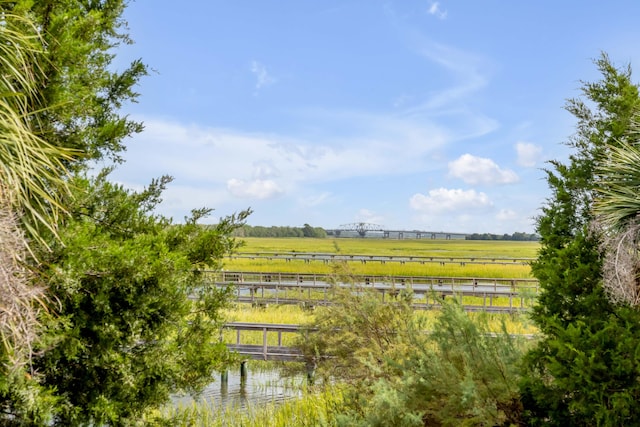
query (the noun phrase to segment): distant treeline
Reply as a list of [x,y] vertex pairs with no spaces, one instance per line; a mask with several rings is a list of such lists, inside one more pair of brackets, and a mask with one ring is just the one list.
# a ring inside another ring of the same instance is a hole
[[520,241],[537,241],[541,238],[536,234],[532,234],[521,232],[516,232],[512,234],[505,234],[501,235],[488,233],[484,233],[482,234],[476,233],[466,236],[465,240],[497,240]]
[[302,227],[278,226],[269,226],[271,227],[245,225],[235,231],[235,237],[299,237],[324,238],[328,235],[322,227],[313,227],[307,223]]

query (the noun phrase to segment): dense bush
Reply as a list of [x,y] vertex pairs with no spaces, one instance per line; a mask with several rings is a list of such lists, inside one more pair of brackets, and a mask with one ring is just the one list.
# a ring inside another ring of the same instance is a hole
[[616,69],[604,54],[596,63],[602,75],[602,80],[582,86],[585,99],[570,100],[566,108],[577,118],[576,133],[567,144],[575,150],[566,164],[556,161],[551,162],[553,169],[548,171],[548,181],[552,194],[538,221],[538,231],[541,236],[541,253],[532,266],[533,273],[539,279],[541,292],[531,315],[543,335],[541,341],[526,357],[526,375],[522,383],[522,399],[530,425],[620,426],[640,424],[640,408],[637,404],[640,394],[640,334],[636,326],[640,320],[640,311],[629,306],[612,302],[604,290],[602,276],[603,254],[602,247],[603,230],[594,224],[593,205],[598,196],[599,168],[608,157],[611,148],[637,139],[637,134],[629,132],[632,122],[636,120],[640,99],[637,86],[631,82],[631,68]]
[[[415,314],[411,306],[412,294],[399,292],[394,301],[383,303],[378,292],[370,289],[354,287],[350,289],[335,289],[334,304],[317,312],[316,320],[301,343],[308,360],[318,365],[318,372],[328,378],[337,378],[349,384],[345,397],[346,409],[338,418],[338,424],[351,426],[494,425],[517,424],[521,422],[522,408],[519,398],[520,360],[528,343],[526,339],[509,335],[504,327],[497,333],[491,333],[487,315],[471,317],[455,302],[446,302],[428,334],[423,320]],[[338,275],[336,280],[349,283],[348,276]]]

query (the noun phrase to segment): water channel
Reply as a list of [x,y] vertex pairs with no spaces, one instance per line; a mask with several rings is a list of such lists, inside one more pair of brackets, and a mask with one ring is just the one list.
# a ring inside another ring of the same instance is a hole
[[270,403],[281,403],[288,399],[299,397],[306,380],[303,376],[299,375],[291,377],[281,375],[281,370],[272,368],[249,367],[246,378],[241,378],[240,369],[235,369],[228,372],[226,381],[222,380],[222,375],[218,374],[214,381],[209,384],[198,396],[178,396],[173,399],[174,404],[179,407],[188,407],[194,404],[205,404],[215,408],[237,407],[243,409],[253,406]]

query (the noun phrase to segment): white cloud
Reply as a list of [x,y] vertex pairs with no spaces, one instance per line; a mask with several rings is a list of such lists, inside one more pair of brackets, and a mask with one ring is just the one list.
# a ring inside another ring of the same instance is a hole
[[[412,120],[376,115],[349,113],[331,115],[327,113],[320,120],[351,127],[351,133],[340,137],[329,134],[307,139],[274,134],[250,133],[226,129],[192,126],[155,119],[141,119],[145,124],[145,130],[128,146],[126,163],[117,169],[122,181],[135,182],[165,173],[174,176],[179,183],[189,182],[226,188],[229,180],[233,179],[254,182],[253,187],[265,186],[269,182],[276,184],[271,186],[287,193],[305,183],[331,182],[346,178],[425,171],[433,167],[430,161],[432,154],[447,142],[446,132],[427,123],[416,123]],[[248,183],[240,186],[234,180],[230,188],[247,187]]]
[[447,11],[445,11],[441,10],[439,2],[431,2],[430,6],[428,10],[429,14],[433,15],[439,18],[440,19],[445,19],[447,16]]
[[272,198],[280,194],[284,191],[279,187],[277,183],[271,180],[263,180],[259,179],[248,181],[233,178],[227,181],[227,189],[236,197],[262,200]]
[[319,206],[324,204],[328,200],[329,200],[333,193],[327,192],[322,192],[322,193],[298,199],[298,203],[302,206],[307,208],[311,208]]
[[251,72],[255,75],[256,79],[255,89],[258,90],[262,89],[264,87],[274,84],[277,80],[269,74],[265,66],[259,62],[254,60],[251,64]]
[[542,147],[536,145],[531,143],[523,142],[517,142],[516,147],[517,156],[517,160],[518,164],[524,167],[534,167],[539,160],[542,152]]
[[475,209],[483,209],[491,207],[492,203],[486,194],[482,192],[477,192],[473,189],[469,190],[439,188],[438,189],[430,190],[428,195],[418,193],[412,196],[409,201],[411,208],[415,210],[433,214],[450,212],[461,213]]
[[371,224],[382,225],[384,221],[384,217],[366,208],[361,208],[355,216],[355,222],[362,222]]
[[517,174],[511,170],[507,169],[502,169],[492,160],[488,158],[477,157],[470,154],[465,154],[457,159],[449,163],[449,175],[461,179],[468,184],[507,184],[517,182],[518,178]]
[[516,212],[510,209],[502,209],[496,214],[496,219],[500,221],[508,221],[513,220],[518,218],[518,216]]
[[262,179],[277,178],[281,175],[276,166],[274,166],[273,162],[261,160],[262,161],[256,161],[253,166],[253,171],[252,175],[254,179]]
[[[443,68],[454,81],[453,85],[437,92],[419,107],[441,112],[446,109],[455,109],[462,112],[467,110],[465,103],[458,103],[458,101],[464,101],[473,94],[486,87],[488,83],[488,71],[492,68],[490,62],[476,54],[461,50],[451,46],[420,37],[418,37],[419,54]],[[473,114],[480,117],[480,114]]]

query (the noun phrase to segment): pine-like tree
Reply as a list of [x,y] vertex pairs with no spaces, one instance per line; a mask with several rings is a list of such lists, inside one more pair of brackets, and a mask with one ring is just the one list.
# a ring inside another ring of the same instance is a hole
[[547,172],[551,195],[538,220],[538,232],[541,237],[541,248],[538,259],[532,265],[533,274],[539,279],[542,291],[531,315],[543,335],[541,341],[525,358],[527,374],[522,384],[522,399],[530,425],[552,425],[605,426],[634,425],[640,422],[640,346],[640,312],[626,304],[617,304],[611,301],[604,289],[602,277],[603,260],[601,231],[594,226],[593,203],[598,194],[599,169],[609,156],[612,149],[628,142],[634,136],[629,130],[640,103],[637,85],[631,81],[631,68],[617,69],[605,54],[595,62],[603,77],[599,82],[582,84],[583,99],[569,99],[566,108],[577,118],[576,133],[567,143],[575,150],[567,163],[551,161],[552,168]]

